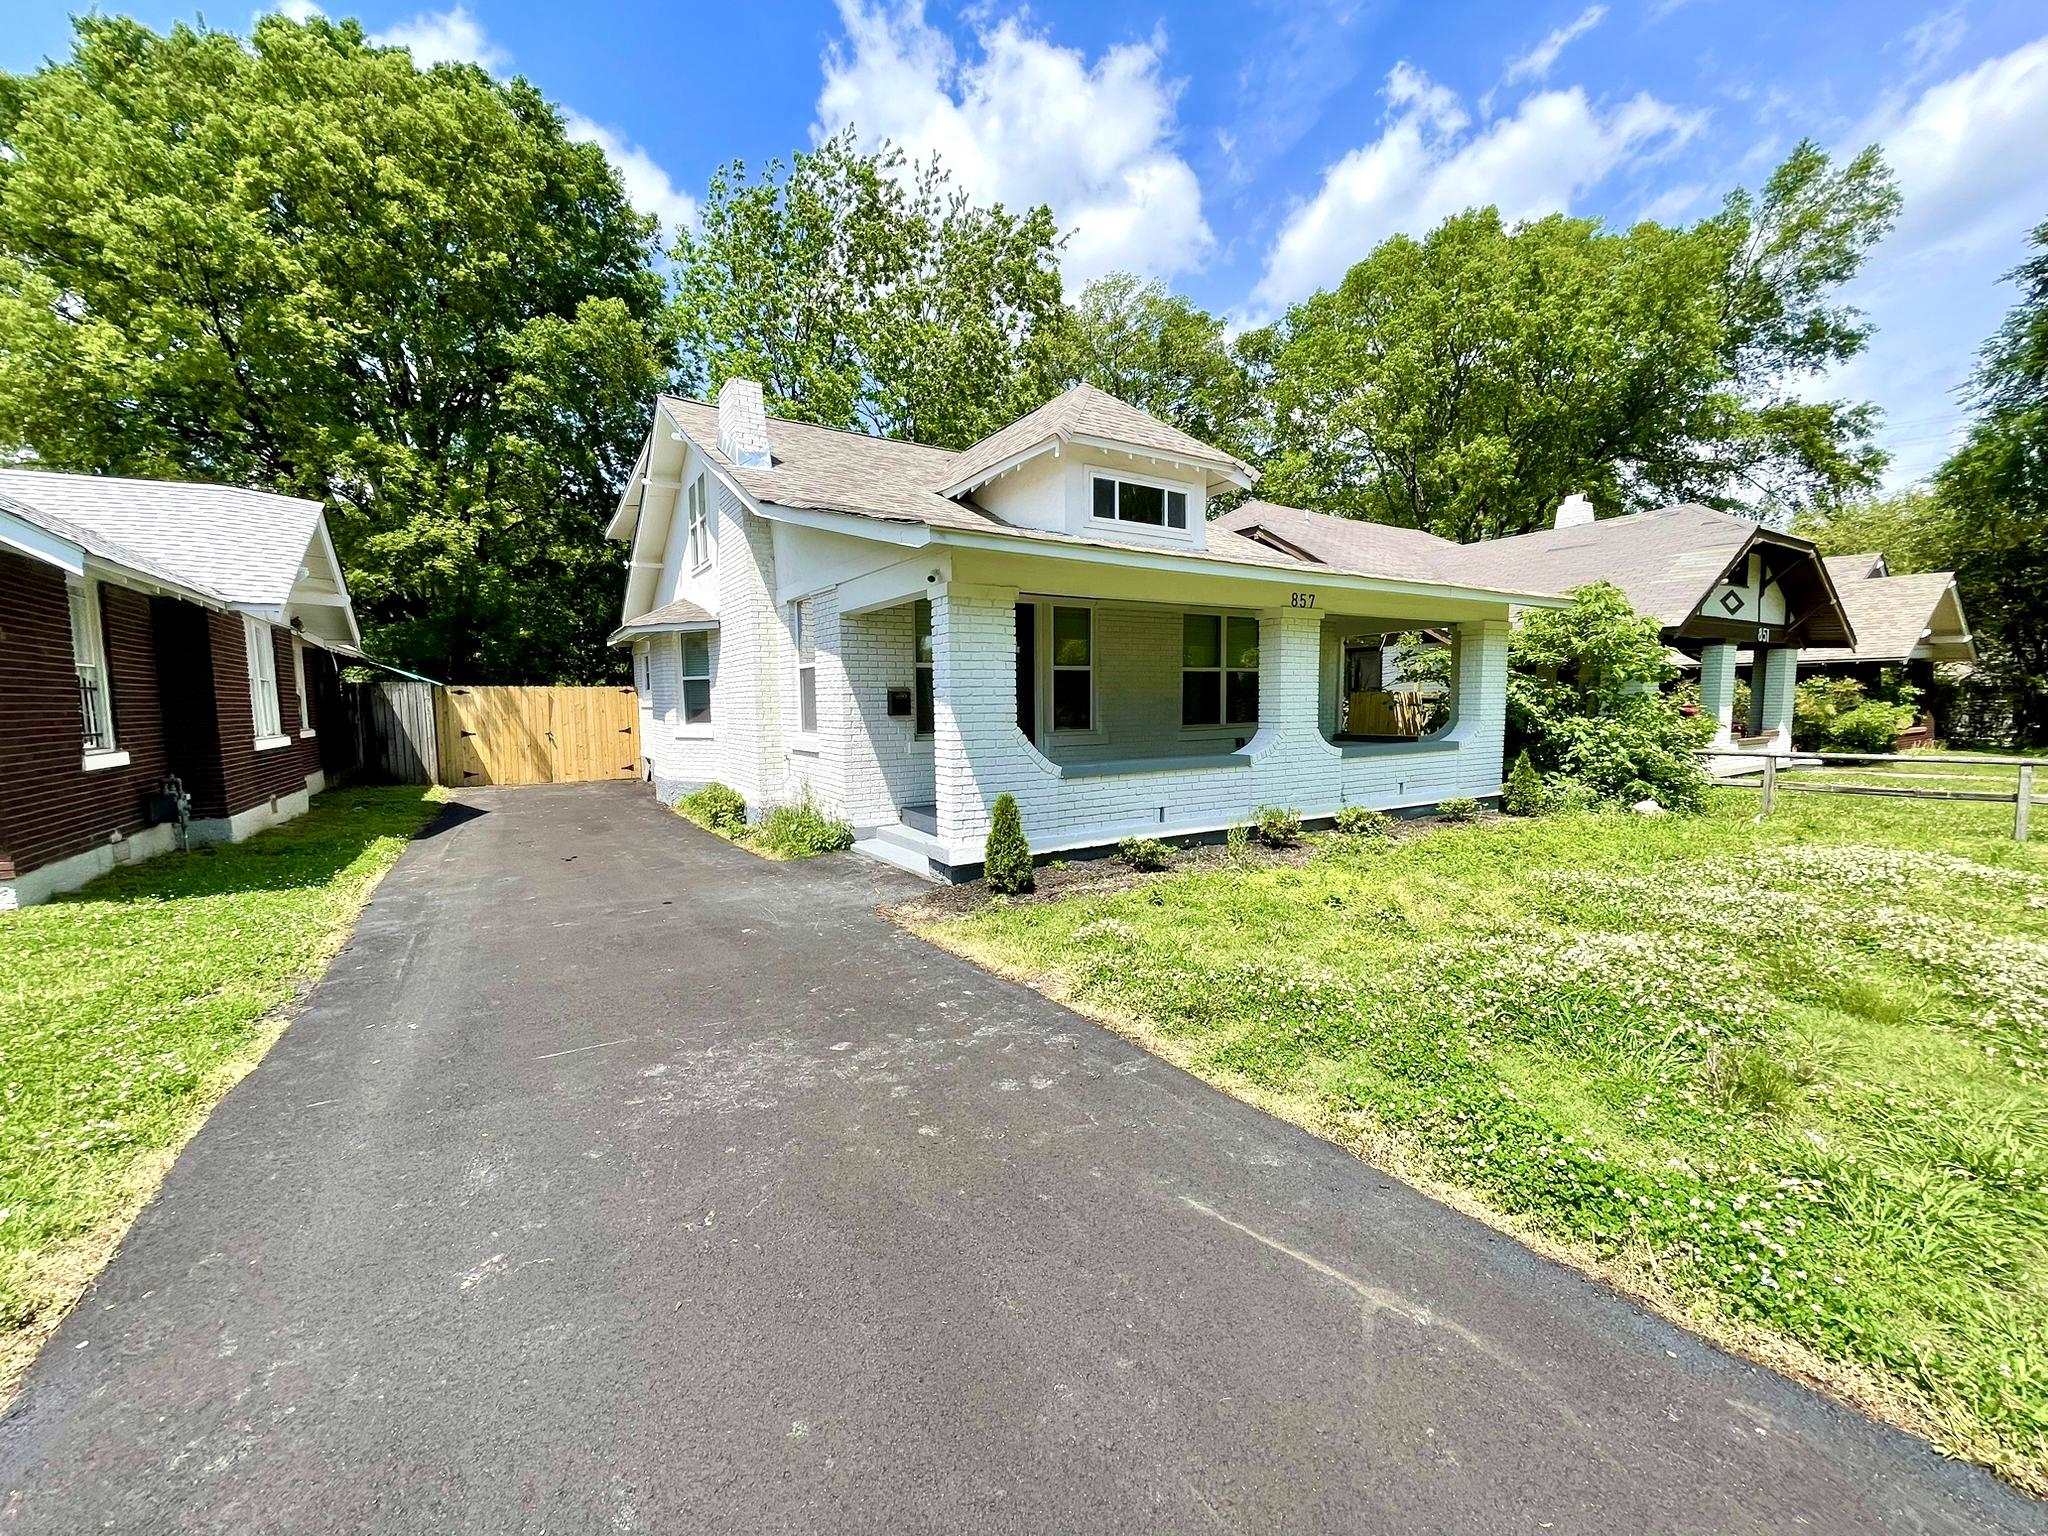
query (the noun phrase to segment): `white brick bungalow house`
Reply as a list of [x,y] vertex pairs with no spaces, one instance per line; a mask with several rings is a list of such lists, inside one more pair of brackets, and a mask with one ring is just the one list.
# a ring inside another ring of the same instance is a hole
[[[1558,602],[1555,587],[1474,578],[1473,552],[1422,533],[1344,523],[1341,543],[1311,553],[1262,525],[1304,515],[1253,501],[1212,522],[1209,497],[1251,487],[1247,465],[1085,385],[959,453],[766,418],[758,385],[735,379],[712,404],[665,397],[607,534],[632,544],[619,643],[632,645],[647,776],[665,801],[714,779],[741,791],[752,813],[805,797],[853,824],[868,851],[925,872],[958,877],[978,870],[993,799],[1013,793],[1035,852],[1096,848],[1127,836],[1213,833],[1276,803],[1320,819],[1349,804],[1403,811],[1501,791],[1507,632],[1514,606]],[[1448,717],[1427,733],[1388,710],[1392,638],[1425,628],[1447,638],[1455,653]]]

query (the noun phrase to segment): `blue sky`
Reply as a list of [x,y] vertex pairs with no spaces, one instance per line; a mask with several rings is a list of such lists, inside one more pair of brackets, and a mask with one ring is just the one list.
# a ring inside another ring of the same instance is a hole
[[[1117,266],[1149,272],[1241,323],[1260,319],[1334,277],[1389,232],[1422,230],[1460,207],[1493,201],[1515,216],[1564,209],[1614,220],[1696,218],[1712,211],[1730,186],[1756,183],[1802,134],[1838,151],[1884,143],[1908,200],[1902,223],[1852,290],[1879,328],[1870,352],[1807,392],[1872,399],[1885,408],[1896,484],[1938,464],[1965,414],[1954,392],[2013,295],[1999,277],[2022,257],[2026,230],[2048,216],[2048,10],[2036,0],[1877,0],[1831,5],[1765,0],[1448,0],[1432,4],[1313,0],[1208,6],[858,0],[799,5],[468,0],[455,6],[329,3],[424,57],[466,57],[534,80],[617,159],[638,202],[672,220],[686,218],[714,165],[786,154],[844,122],[944,159],[978,197],[1049,202],[1071,233],[1065,261],[1075,280]],[[15,71],[66,49],[68,3],[11,0],[0,66]],[[192,13],[187,4],[122,6],[155,26]]]

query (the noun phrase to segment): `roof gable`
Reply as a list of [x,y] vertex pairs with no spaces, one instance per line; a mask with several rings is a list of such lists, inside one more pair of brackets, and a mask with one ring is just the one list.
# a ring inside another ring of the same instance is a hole
[[1248,465],[1226,453],[1085,382],[1076,386],[954,456],[946,482],[937,488],[948,497],[966,494],[997,473],[1068,440],[1091,442],[1209,469],[1227,483],[1249,486],[1256,475]]

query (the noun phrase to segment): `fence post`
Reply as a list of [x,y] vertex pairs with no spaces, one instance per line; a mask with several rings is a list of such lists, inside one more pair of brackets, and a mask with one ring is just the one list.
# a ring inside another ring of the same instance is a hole
[[2033,764],[2024,764],[2019,767],[2017,790],[2015,798],[2014,837],[2016,841],[2025,842],[2029,835],[2029,830],[2033,777]]
[[1761,815],[1767,816],[1773,812],[1775,798],[1777,761],[1775,754],[1766,756],[1763,763],[1761,793]]

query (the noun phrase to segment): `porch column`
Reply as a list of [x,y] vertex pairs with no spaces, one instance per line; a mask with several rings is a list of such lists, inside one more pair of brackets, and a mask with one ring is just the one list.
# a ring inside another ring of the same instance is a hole
[[1798,647],[1775,647],[1761,651],[1753,685],[1759,692],[1761,703],[1761,728],[1764,733],[1775,735],[1775,750],[1788,751],[1793,745],[1794,698],[1799,651]]
[[1262,729],[1279,736],[1320,736],[1323,647],[1323,615],[1313,610],[1281,608],[1260,611],[1260,640],[1259,717]]
[[1716,722],[1714,742],[1718,744],[1731,740],[1736,731],[1733,713],[1737,647],[1733,642],[1710,642],[1703,647],[1700,664],[1700,703],[1702,711]]
[[1027,783],[1029,750],[1016,727],[1016,589],[941,583],[930,590],[934,696],[934,772],[938,837],[949,843],[977,842],[987,836],[989,805],[1004,789],[1023,790]]
[[1452,705],[1454,729],[1470,765],[1465,791],[1475,798],[1486,798],[1500,794],[1505,773],[1504,754],[1509,623],[1504,617],[1458,624]]

